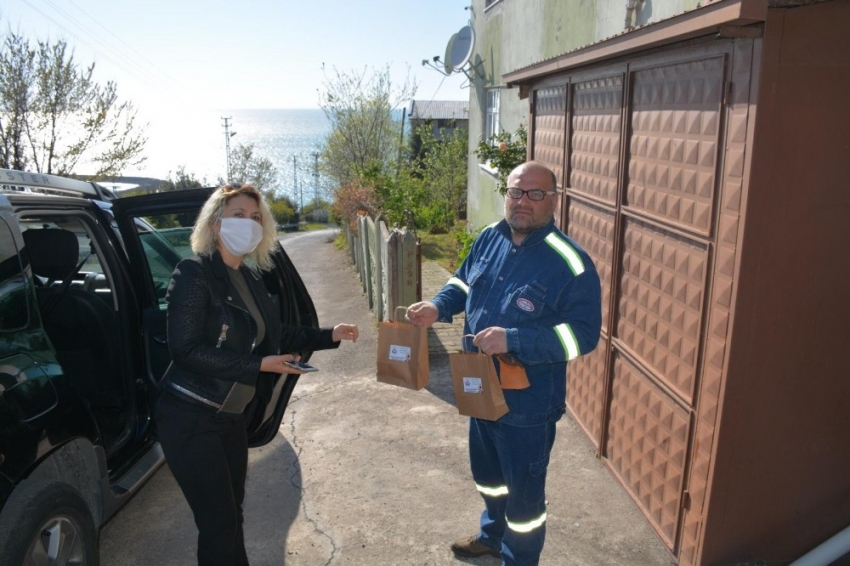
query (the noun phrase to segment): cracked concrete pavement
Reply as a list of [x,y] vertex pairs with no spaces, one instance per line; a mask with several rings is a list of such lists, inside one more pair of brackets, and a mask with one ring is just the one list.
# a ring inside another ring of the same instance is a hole
[[[455,411],[446,355],[431,355],[431,383],[419,393],[376,382],[374,374],[377,325],[348,256],[331,245],[331,231],[288,234],[281,239],[314,298],[322,325],[354,321],[362,330],[357,344],[343,343],[339,349],[315,353],[310,362],[321,371],[300,378],[276,438],[267,446],[251,450],[245,504],[245,539],[252,565],[398,565],[499,564],[490,557],[457,561],[449,550],[450,541],[475,532],[482,504],[471,481],[467,459],[467,420]],[[594,454],[594,447],[569,416],[561,420],[549,470],[547,539],[541,565],[667,565],[675,563],[634,504]],[[100,533],[103,566],[194,565],[196,533],[191,513],[166,465]]]

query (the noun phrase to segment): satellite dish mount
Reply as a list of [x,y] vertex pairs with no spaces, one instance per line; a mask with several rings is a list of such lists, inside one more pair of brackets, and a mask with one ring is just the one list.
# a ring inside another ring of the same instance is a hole
[[[427,59],[423,59],[422,64],[430,67],[447,76],[456,73],[464,73],[469,81],[473,81],[473,73],[476,77],[483,78],[478,69],[482,62],[472,66],[470,62],[475,46],[475,34],[471,25],[466,25],[456,33],[452,35],[447,44],[443,62],[438,55],[433,58],[433,63]],[[437,64],[442,65],[441,69]]]

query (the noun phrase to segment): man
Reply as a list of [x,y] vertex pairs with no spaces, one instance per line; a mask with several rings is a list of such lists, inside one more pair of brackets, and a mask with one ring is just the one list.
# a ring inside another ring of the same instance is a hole
[[465,334],[473,334],[472,345],[482,352],[493,356],[500,377],[509,366],[526,374],[530,385],[524,389],[504,389],[509,412],[496,422],[470,418],[469,445],[472,476],[485,504],[478,534],[455,542],[451,547],[456,557],[501,556],[504,565],[537,565],[545,537],[545,478],[558,421],[566,409],[566,362],[591,351],[597,344],[601,326],[600,280],[588,254],[555,227],[553,215],[556,204],[556,177],[541,163],[527,162],[514,169],[509,176],[505,204],[505,219],[484,229],[475,241],[467,258],[442,290],[431,300],[410,305],[406,315],[414,325],[427,327],[437,321],[451,322],[453,314],[466,311]]

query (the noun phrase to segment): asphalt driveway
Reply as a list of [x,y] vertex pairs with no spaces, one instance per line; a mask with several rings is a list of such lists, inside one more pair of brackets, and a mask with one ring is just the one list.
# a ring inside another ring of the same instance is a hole
[[[451,541],[476,531],[481,504],[469,473],[466,448],[467,420],[455,410],[446,357],[431,357],[431,384],[419,393],[379,383],[375,380],[376,323],[347,254],[334,248],[331,231],[285,234],[282,241],[315,300],[321,323],[354,322],[362,329],[357,344],[343,343],[339,349],[316,353],[310,362],[321,370],[300,379],[278,435],[270,445],[250,451],[245,512],[246,546],[253,565],[458,565],[448,547]],[[594,448],[569,416],[561,420],[549,470],[547,538],[541,565],[666,565],[675,563],[634,504],[594,455]],[[101,532],[102,565],[194,565],[196,530],[191,513],[166,465]],[[496,558],[464,560],[466,564],[497,565]]]

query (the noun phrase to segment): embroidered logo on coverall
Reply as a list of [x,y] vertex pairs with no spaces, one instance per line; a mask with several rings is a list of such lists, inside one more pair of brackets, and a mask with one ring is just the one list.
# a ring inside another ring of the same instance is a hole
[[524,311],[529,312],[533,312],[535,309],[534,304],[530,300],[521,297],[517,299],[516,303],[519,308]]

